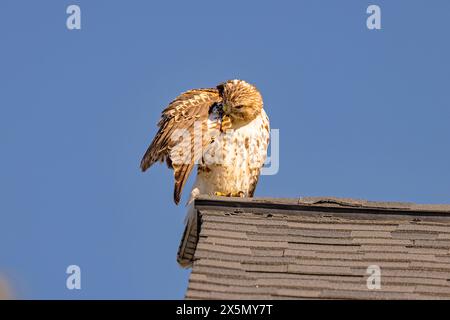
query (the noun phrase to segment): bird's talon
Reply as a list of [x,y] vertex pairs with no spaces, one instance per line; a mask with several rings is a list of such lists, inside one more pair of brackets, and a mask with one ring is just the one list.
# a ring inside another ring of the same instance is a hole
[[229,196],[225,193],[221,192],[215,192],[214,195],[217,196],[225,196],[223,197]]

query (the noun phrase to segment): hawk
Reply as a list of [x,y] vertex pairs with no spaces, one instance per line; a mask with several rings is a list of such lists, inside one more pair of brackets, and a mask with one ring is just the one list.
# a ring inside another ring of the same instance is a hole
[[145,171],[156,162],[165,162],[174,172],[174,203],[179,204],[182,190],[193,168],[197,165],[197,177],[191,192],[189,203],[200,194],[234,197],[252,197],[254,193],[260,172],[266,158],[269,139],[269,120],[263,108],[262,96],[255,86],[241,80],[230,80],[220,84],[215,88],[195,89],[184,92],[175,99],[163,110],[161,119],[158,124],[159,130],[144,155],[140,164],[141,170]]

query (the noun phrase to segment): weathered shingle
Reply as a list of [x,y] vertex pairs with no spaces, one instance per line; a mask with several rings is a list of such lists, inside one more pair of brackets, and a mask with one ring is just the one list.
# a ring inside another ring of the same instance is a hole
[[[194,206],[197,216],[197,222],[184,232],[177,259],[184,265],[192,264],[192,270],[186,295],[188,299],[297,299],[301,298],[350,299],[450,299],[450,205],[420,205],[405,203],[372,202],[360,200],[328,198],[280,199],[254,199],[205,197],[197,199]],[[367,283],[369,275],[367,269],[371,264],[381,268],[381,289],[368,289]]]

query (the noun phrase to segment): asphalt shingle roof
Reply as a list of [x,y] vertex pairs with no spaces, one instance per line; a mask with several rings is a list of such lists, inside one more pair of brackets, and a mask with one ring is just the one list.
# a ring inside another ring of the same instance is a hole
[[[184,265],[193,264],[186,296],[191,299],[276,299],[295,298],[382,299],[450,299],[450,205],[420,205],[407,203],[377,202],[338,198],[260,199],[201,197],[194,202],[198,222],[185,230],[178,255],[179,262]],[[367,268],[371,265],[378,265],[381,271],[381,288],[369,290],[367,286]]]

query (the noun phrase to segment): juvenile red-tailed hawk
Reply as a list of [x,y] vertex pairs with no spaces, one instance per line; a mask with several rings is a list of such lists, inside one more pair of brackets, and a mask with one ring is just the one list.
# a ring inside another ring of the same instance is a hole
[[175,185],[174,190],[174,203],[179,203],[182,190],[193,167],[198,163],[197,177],[191,193],[191,200],[200,194],[228,196],[252,197],[257,183],[261,168],[265,162],[269,140],[269,120],[263,108],[263,101],[261,95],[255,86],[241,80],[230,80],[219,85],[215,88],[189,90],[183,93],[170,103],[164,111],[158,124],[159,130],[140,163],[143,172],[157,161],[166,161],[169,168],[174,170]]

